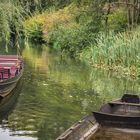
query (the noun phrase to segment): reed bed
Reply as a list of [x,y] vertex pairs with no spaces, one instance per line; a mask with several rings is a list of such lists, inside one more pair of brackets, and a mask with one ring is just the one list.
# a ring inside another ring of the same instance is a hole
[[101,67],[111,69],[118,71],[125,71],[125,73],[128,73],[132,75],[136,75],[139,73],[140,61],[140,31],[139,33],[140,27],[138,27],[138,28],[132,31],[121,33],[116,34],[112,32],[108,33],[109,34],[102,33],[98,34],[96,40],[95,38],[96,42],[93,46],[92,42],[91,45],[88,50],[84,51],[81,55],[83,57],[89,58],[88,59],[93,66],[97,67]]

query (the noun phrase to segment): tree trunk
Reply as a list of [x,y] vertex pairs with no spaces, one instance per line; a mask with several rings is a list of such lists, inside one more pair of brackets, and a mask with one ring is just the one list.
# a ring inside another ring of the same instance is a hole
[[108,16],[110,13],[111,8],[110,4],[110,0],[108,2],[108,7],[106,15],[105,22],[106,34],[108,31]]

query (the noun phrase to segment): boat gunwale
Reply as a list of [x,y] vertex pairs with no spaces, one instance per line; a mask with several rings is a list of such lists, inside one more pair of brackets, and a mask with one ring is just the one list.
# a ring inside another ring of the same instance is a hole
[[116,114],[106,113],[94,111],[91,113],[95,114],[94,113],[102,115],[104,115],[108,116],[106,115],[116,117],[129,118],[140,118],[140,116],[132,116],[120,115]]
[[[96,121],[93,115],[91,114],[89,115],[87,115],[82,118],[77,122],[74,124],[69,128],[62,133],[56,140],[66,140],[70,135],[74,135],[71,133],[74,133],[75,129],[79,129],[80,131],[80,127],[81,127],[85,124],[83,123],[87,123],[87,122],[91,124],[92,126],[93,127],[89,128],[89,130],[82,135],[84,136],[81,136],[80,140],[86,139],[85,140],[89,139],[89,136],[90,138],[92,134],[93,136],[93,132],[94,133],[98,130],[99,126],[99,125]],[[92,123],[90,120],[91,116],[94,121]]]
[[[92,114],[97,113],[101,115],[106,115],[116,117],[129,118],[140,118],[140,114],[139,116],[135,116],[122,115],[110,113],[106,113],[102,111],[104,109],[105,105],[110,105],[111,106],[112,105],[117,106],[121,105],[119,106],[123,106],[123,105],[127,107],[128,106],[133,106],[140,107],[140,104],[138,103],[139,104],[135,103],[131,103],[123,102],[120,100],[116,100],[105,104],[101,107],[99,111],[95,111],[91,112],[94,113]],[[133,113],[131,114],[133,115]]]

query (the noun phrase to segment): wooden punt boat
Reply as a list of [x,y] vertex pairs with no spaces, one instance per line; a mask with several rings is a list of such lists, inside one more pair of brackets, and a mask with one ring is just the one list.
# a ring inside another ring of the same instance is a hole
[[125,94],[124,95],[120,100],[119,100],[112,102],[107,103],[102,106],[99,112],[93,112],[93,114],[98,123],[104,126],[122,127],[129,128],[140,128],[140,101],[138,96],[137,95]]
[[16,87],[17,83],[21,77],[23,73],[23,61],[21,57],[14,55],[0,55],[0,98],[2,98],[6,96]]
[[79,121],[73,125],[58,137],[56,140],[89,140],[91,137],[98,129],[99,124],[98,123],[97,124],[93,115],[89,115],[87,116],[86,116]]

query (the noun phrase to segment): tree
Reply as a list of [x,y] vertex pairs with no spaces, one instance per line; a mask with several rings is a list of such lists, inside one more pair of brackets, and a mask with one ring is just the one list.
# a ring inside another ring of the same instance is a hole
[[138,24],[138,19],[140,15],[140,0],[124,0],[126,1],[122,0],[118,0],[117,2],[113,2],[113,3],[118,5],[119,8],[121,6],[126,7],[127,12],[128,26],[130,29],[134,27]]

